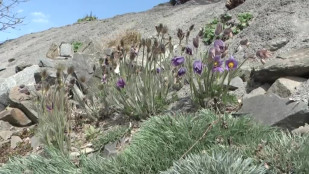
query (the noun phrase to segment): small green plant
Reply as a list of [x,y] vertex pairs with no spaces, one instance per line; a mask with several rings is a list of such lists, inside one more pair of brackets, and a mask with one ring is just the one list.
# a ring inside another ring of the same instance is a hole
[[90,125],[89,127],[85,129],[85,132],[86,140],[92,140],[96,138],[100,132],[100,129],[98,128],[93,127],[95,126]]
[[72,44],[74,53],[76,53],[82,45],[82,43],[77,41],[74,41]]
[[[236,23],[232,22],[228,22],[232,19],[232,16],[228,14],[224,14],[220,16],[220,19],[215,18],[215,19],[205,26],[203,30],[203,42],[208,45],[209,45],[216,39],[220,38],[226,40],[232,37],[237,34],[244,29],[249,26],[249,22],[253,19],[253,15],[251,13],[247,12],[245,13],[241,13],[237,15],[238,22]],[[221,30],[221,34],[220,35],[215,33],[216,31]]]
[[207,44],[208,45],[212,43],[215,37],[215,30],[218,23],[219,22],[218,19],[215,19],[208,24],[206,24],[206,27],[204,29],[203,42]]
[[235,34],[237,34],[242,30],[249,26],[249,22],[253,17],[254,16],[250,13],[248,12],[246,13],[242,13],[238,14],[238,17],[237,17],[239,21],[239,24],[236,25],[236,27],[234,27],[233,32]]
[[96,21],[98,18],[92,14],[92,11],[88,16],[88,14],[84,17],[80,19],[77,20],[78,23],[88,21]]

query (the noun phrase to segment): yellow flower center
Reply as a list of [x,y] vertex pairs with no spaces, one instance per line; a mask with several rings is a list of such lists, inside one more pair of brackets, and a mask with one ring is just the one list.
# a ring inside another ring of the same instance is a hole
[[218,63],[219,62],[214,62],[214,66],[217,67]]
[[229,68],[233,68],[234,67],[234,63],[232,62],[231,61],[228,65]]

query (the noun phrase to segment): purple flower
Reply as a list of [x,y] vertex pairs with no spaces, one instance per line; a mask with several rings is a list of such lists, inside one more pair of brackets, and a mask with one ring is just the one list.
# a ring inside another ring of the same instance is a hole
[[190,47],[186,47],[185,50],[186,54],[191,55],[192,55],[192,49]]
[[201,74],[203,69],[203,65],[201,61],[199,60],[195,60],[197,61],[194,61],[193,65],[193,69],[195,73],[200,74]]
[[225,62],[225,66],[226,70],[235,70],[237,68],[238,64],[237,60],[232,56],[227,60]]
[[178,70],[178,76],[183,76],[186,72],[186,68],[182,67]]
[[223,62],[221,59],[221,56],[216,56],[214,57],[213,68],[213,72],[222,72],[225,70],[221,67]]
[[184,63],[185,59],[184,57],[176,57],[172,59],[172,63],[174,66],[178,66]]
[[116,84],[117,87],[120,88],[124,88],[126,84],[124,80],[122,78],[118,79],[118,80]]
[[156,68],[156,72],[159,73],[161,72],[161,68]]
[[216,52],[217,50],[221,52],[219,53],[223,53],[224,52],[226,47],[225,48],[225,43],[221,40],[215,40],[214,43],[214,47],[216,48]]
[[51,106],[47,105],[46,106],[46,107],[48,111],[52,111],[54,107],[54,104],[53,101]]

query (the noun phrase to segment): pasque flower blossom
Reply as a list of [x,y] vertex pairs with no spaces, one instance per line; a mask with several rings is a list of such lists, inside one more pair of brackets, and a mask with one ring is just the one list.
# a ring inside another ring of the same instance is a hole
[[228,71],[232,70],[235,70],[237,68],[238,64],[237,60],[232,56],[227,60],[225,62],[225,66],[226,70],[230,70]]
[[194,61],[193,65],[193,69],[195,73],[200,74],[201,74],[203,69],[203,65],[201,61],[199,60],[195,60],[197,61]]
[[176,57],[172,59],[172,61],[171,59],[172,65],[177,66],[182,65],[184,63],[185,59],[184,57]]
[[116,84],[117,88],[124,88],[126,84],[124,80],[121,78],[119,79],[118,80]]

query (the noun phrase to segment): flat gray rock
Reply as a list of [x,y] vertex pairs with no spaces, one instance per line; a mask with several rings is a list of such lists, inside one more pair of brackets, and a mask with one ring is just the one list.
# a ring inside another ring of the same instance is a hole
[[288,99],[284,99],[274,94],[267,94],[265,95],[259,95],[254,97],[248,98],[243,100],[243,105],[238,114],[247,114],[253,117],[257,121],[265,125],[278,126],[285,128],[292,129],[297,128],[307,122],[309,122],[309,113],[308,106],[305,102],[297,101],[293,102]]
[[298,49],[288,53],[287,58],[283,60],[281,59],[276,59],[269,61],[264,65],[257,67],[252,73],[252,77],[255,81],[264,82],[273,82],[279,78],[281,77],[290,76],[308,76],[309,74],[309,47],[305,47],[307,48]]

